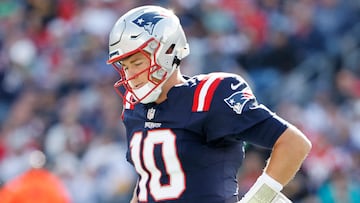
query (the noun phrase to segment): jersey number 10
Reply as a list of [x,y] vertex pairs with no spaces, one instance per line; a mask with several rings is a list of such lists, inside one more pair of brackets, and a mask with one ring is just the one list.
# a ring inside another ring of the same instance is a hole
[[[176,141],[176,135],[169,129],[154,130],[148,131],[148,135],[143,139],[143,132],[135,132],[130,142],[130,150],[131,156],[135,169],[140,176],[138,187],[139,191],[138,198],[139,201],[147,201],[148,191],[146,186],[148,183],[150,195],[157,201],[161,200],[178,199],[185,189],[185,176],[181,166],[181,164],[177,154]],[[160,183],[161,172],[156,165],[154,154],[155,145],[160,145],[162,150],[162,156],[166,172],[169,177],[169,183],[165,185]],[[144,166],[142,165],[141,158],[143,161]],[[141,145],[142,139],[143,141],[143,145]]]

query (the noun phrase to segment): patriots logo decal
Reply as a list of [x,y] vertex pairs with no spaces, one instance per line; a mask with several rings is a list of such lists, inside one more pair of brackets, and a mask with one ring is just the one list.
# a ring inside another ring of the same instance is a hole
[[230,96],[224,99],[225,103],[234,110],[237,114],[241,114],[243,110],[243,109],[247,102],[253,99],[255,99],[255,97],[248,86],[242,90],[234,93]]
[[160,20],[165,18],[165,16],[157,12],[149,12],[151,13],[147,13],[143,14],[134,20],[132,22],[139,26],[140,27],[142,27],[150,34],[154,33],[153,32],[154,27]]

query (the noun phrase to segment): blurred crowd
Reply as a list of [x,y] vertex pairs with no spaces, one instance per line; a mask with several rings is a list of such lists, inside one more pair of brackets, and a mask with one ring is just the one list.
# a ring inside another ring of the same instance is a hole
[[[180,18],[188,38],[191,54],[182,63],[182,73],[189,75],[219,71],[239,73],[249,81],[259,101],[302,129],[313,143],[313,149],[298,174],[283,191],[295,202],[304,203],[360,202],[360,0],[145,0],[0,0],[0,187],[31,168],[29,157],[34,150],[41,150],[46,156],[46,168],[63,182],[74,203],[103,203],[128,202],[136,179],[133,169],[125,160],[126,146],[125,130],[120,118],[122,107],[121,99],[111,87],[119,76],[106,62],[108,49],[108,34],[115,21],[129,9],[139,5],[154,4],[172,8]],[[260,173],[269,152],[249,145],[243,167],[239,172],[239,193],[244,194]]]

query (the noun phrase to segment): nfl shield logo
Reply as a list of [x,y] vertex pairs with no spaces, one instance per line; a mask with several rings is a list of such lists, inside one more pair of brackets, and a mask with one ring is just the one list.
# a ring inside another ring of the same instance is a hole
[[154,108],[150,108],[149,110],[148,108],[147,117],[148,120],[152,120],[154,117],[155,113],[155,109]]

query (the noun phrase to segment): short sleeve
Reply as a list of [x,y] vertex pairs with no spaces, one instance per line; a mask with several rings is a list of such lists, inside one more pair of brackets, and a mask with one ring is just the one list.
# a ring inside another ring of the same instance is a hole
[[208,142],[232,135],[236,136],[241,135],[245,130],[249,129],[274,115],[275,114],[263,105],[258,103],[250,87],[244,79],[238,75],[232,74],[223,78],[214,93],[210,108],[207,114],[205,124],[205,131]]

